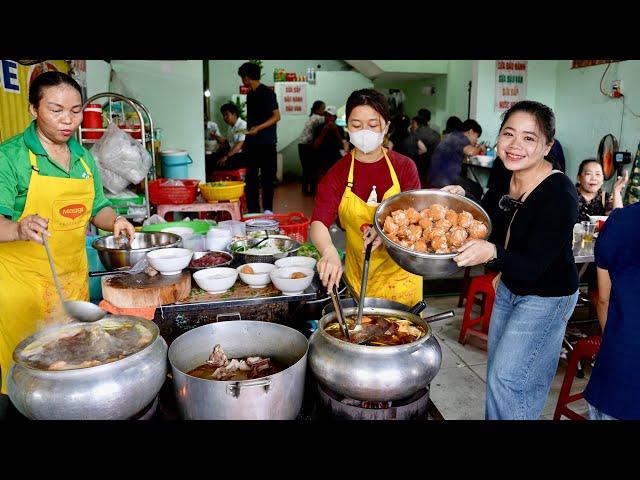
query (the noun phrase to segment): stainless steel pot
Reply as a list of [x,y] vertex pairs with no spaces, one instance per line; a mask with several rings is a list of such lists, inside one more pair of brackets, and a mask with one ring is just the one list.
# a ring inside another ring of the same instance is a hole
[[[334,391],[358,400],[387,401],[405,398],[428,386],[439,370],[442,357],[441,349],[428,323],[417,315],[401,310],[382,308],[364,307],[364,315],[392,315],[407,319],[426,328],[426,335],[417,341],[405,345],[381,347],[352,344],[333,337],[324,331],[324,327],[336,318],[336,312],[329,313],[321,318],[317,329],[309,339],[309,366],[318,381]],[[353,307],[344,309],[345,315],[357,315],[357,308]]]
[[249,254],[244,252],[262,241],[264,237],[254,238],[248,238],[232,242],[228,248],[234,255],[235,258],[239,260],[241,264],[250,263],[275,263],[276,260],[295,254],[299,249],[302,244],[288,237],[279,237],[270,237],[259,245],[264,246],[276,247],[280,249],[281,253],[271,254]]
[[99,258],[106,269],[111,270],[135,265],[138,261],[145,257],[146,253],[159,248],[178,247],[182,247],[182,239],[179,235],[168,232],[136,232],[134,239],[131,243],[130,247],[124,248],[118,243],[113,235],[102,236],[96,239],[92,242],[92,247],[97,250]]
[[465,197],[440,190],[423,189],[402,192],[386,199],[375,209],[373,225],[392,259],[404,269],[412,273],[422,276],[427,279],[434,279],[447,277],[462,269],[452,260],[458,253],[442,254],[434,254],[419,252],[404,247],[390,240],[383,231],[384,219],[392,212],[399,209],[406,209],[412,207],[419,211],[435,203],[440,204],[457,212],[465,210],[472,214],[475,219],[485,222],[488,227],[488,236],[491,232],[492,224],[488,214],[479,204]]
[[93,367],[79,369],[58,371],[40,370],[28,367],[21,360],[20,352],[43,333],[39,332],[22,341],[14,351],[14,363],[9,372],[7,382],[8,393],[12,402],[21,413],[30,419],[63,420],[122,420],[130,418],[147,406],[157,395],[165,381],[167,370],[167,344],[159,334],[159,330],[155,323],[139,317],[108,315],[105,320],[120,319],[136,323],[140,323],[152,332],[153,338],[150,344],[134,354],[117,361]]
[[[302,406],[307,359],[308,343],[304,335],[293,329],[280,324],[258,321],[237,320],[205,325],[194,329],[178,337],[170,346],[168,356],[172,371],[179,413],[183,419],[229,420],[233,419],[248,420],[264,419],[273,420],[294,420]],[[240,381],[214,381],[191,376],[185,373],[206,362],[215,344],[220,344],[229,359],[251,356],[269,357],[291,366],[280,372],[260,379]]]

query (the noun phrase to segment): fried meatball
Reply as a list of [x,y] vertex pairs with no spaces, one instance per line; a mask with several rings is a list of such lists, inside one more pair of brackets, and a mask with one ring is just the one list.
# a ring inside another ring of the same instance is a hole
[[411,207],[404,211],[405,212],[411,224],[416,224],[420,221],[420,216],[419,212],[412,207]]
[[399,227],[408,226],[410,222],[408,217],[404,210],[397,210],[391,213],[393,220]]
[[296,279],[305,278],[307,275],[305,273],[299,272],[293,272],[290,277],[292,279]]
[[445,236],[447,231],[442,228],[434,227],[431,232],[431,240],[437,236]]
[[442,219],[435,222],[434,227],[442,229],[446,232],[452,227],[452,223],[448,220],[446,219]]
[[445,207],[439,204],[432,204],[428,209],[427,216],[434,221],[440,220],[445,218],[446,211]]
[[474,220],[474,221],[469,228],[469,234],[470,238],[483,239],[488,235],[488,229],[486,225],[480,221]]
[[384,222],[383,229],[386,234],[393,234],[397,233],[399,227],[398,226],[394,221],[392,216],[387,216]]
[[472,214],[466,211],[462,211],[458,216],[458,225],[464,228],[469,228],[474,220]]
[[432,238],[431,243],[432,248],[437,252],[435,253],[449,253],[447,252],[439,252],[439,250],[441,250],[448,249],[448,245],[446,237],[443,235],[439,235]]
[[241,272],[245,274],[255,274],[255,273],[251,266],[247,265],[246,265],[241,268]]
[[448,209],[445,214],[445,219],[449,221],[453,227],[458,226],[459,221],[458,218],[459,217],[457,213],[453,210],[452,209]]
[[429,210],[427,207],[419,212],[421,218],[429,218],[428,212],[429,214]]
[[449,244],[454,247],[458,247],[464,244],[468,236],[468,232],[465,228],[458,226],[450,228],[452,229],[447,233],[446,237]]
[[414,242],[421,238],[423,230],[422,229],[419,225],[412,225],[408,228],[408,232],[406,236],[409,241],[413,241]]
[[415,250],[419,252],[426,252],[427,250],[427,245],[425,240],[424,239],[420,239],[416,241],[415,246]]
[[432,221],[428,218],[426,217],[424,217],[420,219],[419,224],[420,226],[423,230],[429,228],[430,230],[433,225]]

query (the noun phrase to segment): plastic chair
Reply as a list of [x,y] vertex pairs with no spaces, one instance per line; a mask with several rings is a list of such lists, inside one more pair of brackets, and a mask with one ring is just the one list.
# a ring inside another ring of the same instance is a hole
[[[473,278],[470,283],[467,295],[466,305],[458,341],[462,344],[466,343],[468,335],[470,335],[487,340],[490,319],[493,306],[495,299],[495,291],[491,282],[497,274],[495,273],[487,273]],[[475,303],[476,294],[482,294],[483,296],[480,305],[481,311],[479,316],[471,318],[472,308]],[[480,324],[480,329],[473,328]]]
[[555,420],[559,420],[563,415],[572,420],[586,420],[586,418],[569,408],[568,404],[583,398],[583,392],[581,392],[571,395],[571,387],[578,368],[579,361],[585,359],[591,362],[598,352],[600,347],[602,338],[601,335],[594,335],[580,340],[579,339],[570,355],[568,364],[562,384],[553,418]]

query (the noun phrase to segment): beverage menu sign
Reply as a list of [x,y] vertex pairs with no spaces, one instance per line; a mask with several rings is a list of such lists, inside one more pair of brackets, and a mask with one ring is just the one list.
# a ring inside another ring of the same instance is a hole
[[496,90],[495,111],[502,111],[506,110],[516,103],[526,98],[527,70],[527,61],[519,60],[496,60]]
[[280,111],[281,113],[289,115],[304,115],[308,114],[307,109],[307,82],[276,82],[275,85],[276,89],[276,93]]

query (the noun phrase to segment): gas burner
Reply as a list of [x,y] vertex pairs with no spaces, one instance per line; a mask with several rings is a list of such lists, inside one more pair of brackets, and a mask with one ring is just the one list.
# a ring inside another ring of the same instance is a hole
[[420,390],[409,397],[403,399],[391,401],[364,401],[353,399],[337,393],[328,388],[318,384],[317,388],[321,410],[326,415],[344,419],[363,420],[394,420],[427,419],[429,400],[429,391],[428,387]]

